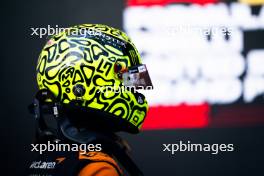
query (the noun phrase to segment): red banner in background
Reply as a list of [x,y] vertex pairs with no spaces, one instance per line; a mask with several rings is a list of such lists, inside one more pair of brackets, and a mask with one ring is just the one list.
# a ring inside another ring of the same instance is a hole
[[201,5],[209,3],[215,3],[219,1],[216,0],[128,0],[128,6],[144,6],[159,5],[163,5],[161,6],[174,3],[188,3],[201,4]]
[[209,116],[210,106],[206,103],[199,105],[189,105],[169,106],[164,106],[150,107],[147,118],[146,119],[143,126],[143,129],[147,130],[158,129],[164,129],[185,128],[200,128],[208,126],[209,120]]

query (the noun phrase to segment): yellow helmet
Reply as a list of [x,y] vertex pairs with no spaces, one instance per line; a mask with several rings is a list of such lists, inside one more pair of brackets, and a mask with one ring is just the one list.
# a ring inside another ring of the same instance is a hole
[[95,24],[83,24],[67,28],[49,39],[40,54],[37,65],[37,82],[40,90],[47,89],[53,93],[59,102],[66,105],[73,104],[77,107],[93,113],[93,117],[87,114],[87,122],[92,118],[102,118],[108,121],[118,124],[118,130],[134,133],[138,132],[142,125],[146,116],[148,109],[148,104],[143,95],[135,90],[140,87],[145,88],[152,85],[145,65],[141,63],[140,56],[135,46],[127,35],[123,32],[119,30],[105,25]]

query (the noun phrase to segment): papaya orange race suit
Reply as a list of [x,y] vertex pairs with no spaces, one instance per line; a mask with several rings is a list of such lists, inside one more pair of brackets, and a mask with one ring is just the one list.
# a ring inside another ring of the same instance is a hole
[[31,162],[28,166],[28,171],[27,175],[32,176],[72,176],[76,175],[81,176],[119,176],[124,175],[122,171],[115,160],[109,155],[105,153],[101,152],[89,152],[85,153],[77,152],[45,152],[36,159]]

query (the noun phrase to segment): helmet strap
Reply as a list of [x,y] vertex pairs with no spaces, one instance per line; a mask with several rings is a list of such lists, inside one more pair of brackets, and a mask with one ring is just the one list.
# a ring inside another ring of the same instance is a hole
[[50,91],[46,89],[41,89],[43,90],[38,91],[34,98],[33,103],[28,106],[29,112],[34,115],[34,117],[37,123],[37,128],[36,132],[37,140],[38,142],[48,140],[55,140],[60,139],[60,135],[58,130],[56,129],[59,129],[59,121],[61,121],[62,120],[60,114],[61,110],[61,106],[54,96]]

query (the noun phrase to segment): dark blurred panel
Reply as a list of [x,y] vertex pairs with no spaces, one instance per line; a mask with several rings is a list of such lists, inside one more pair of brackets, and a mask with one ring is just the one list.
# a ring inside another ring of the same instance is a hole
[[[131,142],[133,150],[132,155],[147,176],[159,176],[163,175],[184,176],[232,176],[244,176],[253,175],[251,176],[263,175],[263,170],[264,154],[263,147],[264,143],[262,139],[264,136],[263,127],[247,128],[228,128],[216,129],[212,128],[208,129],[203,129],[164,131],[152,131],[154,132],[147,131],[137,136],[127,136],[125,137],[134,142]],[[222,143],[226,144],[230,143],[234,144],[235,151],[231,152],[220,152],[216,155],[205,152],[177,152],[173,155],[167,152],[162,151],[163,147],[162,144],[174,143],[179,145],[179,141],[186,143],[189,141],[192,143],[213,144],[218,144]]]
[[20,173],[26,165],[28,158],[32,158],[35,153],[30,152],[30,145],[33,140],[35,127],[33,118],[28,115],[27,108],[28,104],[31,103],[33,96],[36,92],[35,69],[37,59],[41,49],[44,45],[46,36],[40,38],[35,35],[31,36],[32,32],[31,28],[43,27],[47,28],[49,24],[52,27],[66,27],[77,24],[88,23],[101,23],[120,28],[122,27],[122,10],[124,5],[122,0],[116,0],[112,1],[106,0],[101,0],[93,1],[84,0],[70,1],[72,0],[56,1],[51,0],[43,1],[15,1],[11,0],[4,3],[2,13],[4,24],[0,26],[3,30],[1,43],[4,45],[4,57],[1,63],[1,77],[1,110],[0,114],[1,120],[1,149],[1,162],[4,166],[8,165],[7,169],[11,175],[21,175]]

